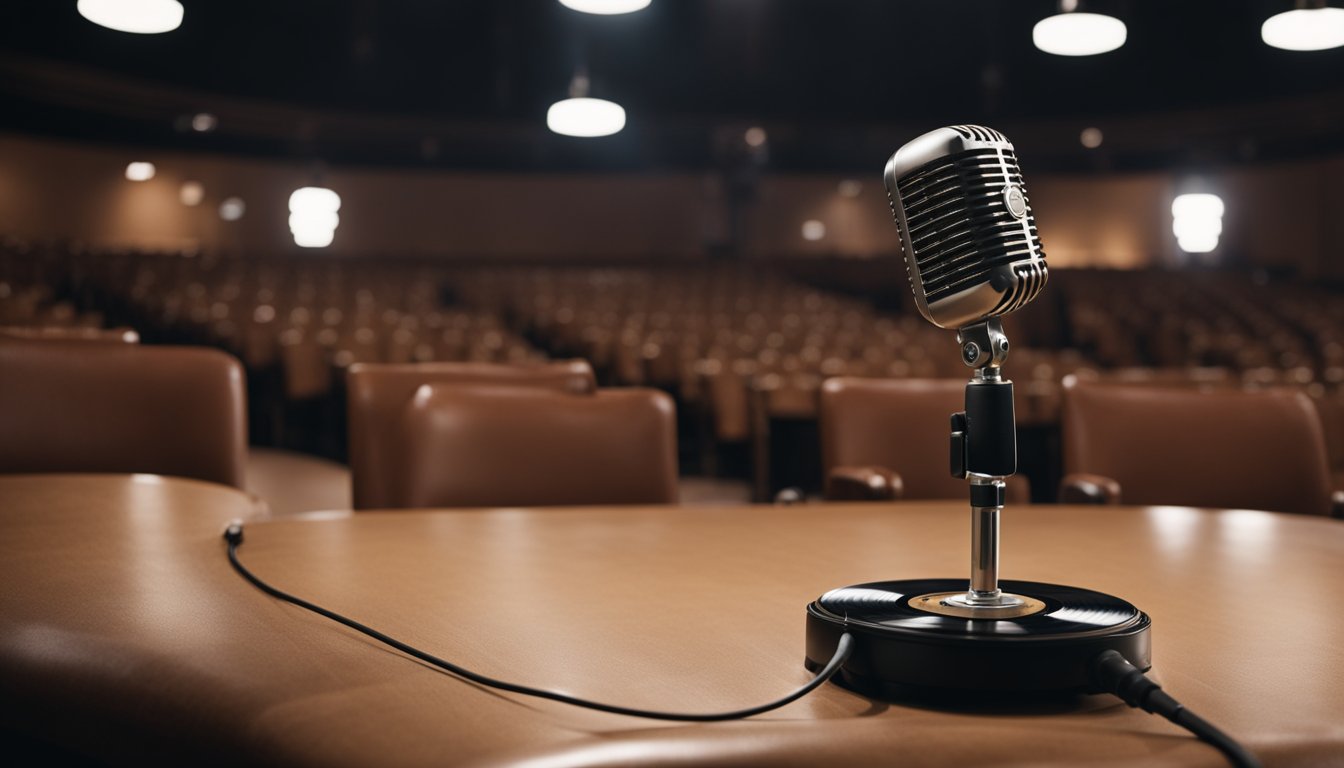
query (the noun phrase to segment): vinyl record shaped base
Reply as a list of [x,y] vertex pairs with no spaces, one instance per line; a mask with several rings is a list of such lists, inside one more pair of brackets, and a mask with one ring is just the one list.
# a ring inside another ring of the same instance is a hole
[[835,679],[839,684],[871,697],[898,700],[977,700],[1091,694],[1090,664],[1101,651],[1115,649],[1141,670],[1150,668],[1149,617],[1120,598],[1080,588],[1032,582],[1002,581],[999,588],[1031,600],[1035,612],[1017,617],[976,619],[929,610],[930,596],[966,590],[966,579],[927,579],[869,583],[832,590],[807,606],[806,667],[818,671],[832,656],[842,634],[847,631],[854,637],[854,651]]

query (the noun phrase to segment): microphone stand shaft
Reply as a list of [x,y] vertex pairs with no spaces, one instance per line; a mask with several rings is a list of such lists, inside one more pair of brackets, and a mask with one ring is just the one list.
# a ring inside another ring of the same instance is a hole
[[999,530],[1001,506],[992,506],[982,507],[976,506],[972,508],[971,575],[969,601],[997,601],[1001,593],[998,584],[999,562]]

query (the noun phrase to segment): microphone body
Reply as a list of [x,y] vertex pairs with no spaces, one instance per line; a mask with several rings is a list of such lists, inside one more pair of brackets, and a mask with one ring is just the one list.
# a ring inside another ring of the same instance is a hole
[[884,179],[891,208],[897,224],[910,283],[921,315],[937,326],[959,330],[1014,311],[1034,299],[1044,287],[1048,274],[1044,255],[1012,142],[999,132],[982,126],[962,125],[936,129],[909,142],[896,151],[886,165]]

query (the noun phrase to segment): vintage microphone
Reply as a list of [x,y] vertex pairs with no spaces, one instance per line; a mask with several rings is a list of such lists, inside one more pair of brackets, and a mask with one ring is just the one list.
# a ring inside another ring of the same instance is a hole
[[974,372],[965,392],[965,410],[951,416],[951,474],[968,480],[972,517],[971,580],[931,579],[880,582],[833,589],[808,606],[806,665],[815,671],[831,658],[842,633],[852,633],[855,647],[836,680],[865,694],[891,698],[912,698],[1039,694],[1080,694],[1100,690],[1094,667],[1103,653],[1115,650],[1139,670],[1150,668],[1149,617],[1121,599],[1077,587],[998,580],[999,519],[1005,502],[1005,478],[1016,472],[1016,441],[1012,383],[1000,373],[1010,348],[999,318],[1033,301],[1047,283],[1046,263],[1012,144],[1001,133],[978,125],[941,127],[902,146],[886,164],[885,181],[915,299],[921,314],[937,326],[956,330],[963,362]]

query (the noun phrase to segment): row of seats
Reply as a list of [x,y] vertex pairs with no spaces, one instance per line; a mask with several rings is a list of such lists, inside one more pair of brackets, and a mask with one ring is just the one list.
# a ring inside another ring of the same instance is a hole
[[[581,360],[511,366],[485,363],[357,364],[349,371],[353,498],[355,508],[671,503],[677,500],[675,406],[664,392],[642,388],[598,389],[591,368]],[[243,368],[235,357],[207,348],[93,342],[87,339],[38,340],[0,337],[0,462],[0,472],[144,472],[187,477],[244,488],[247,460],[246,401]]]
[[[1062,432],[1064,477],[1059,490],[1060,500],[1073,503],[1161,504],[1260,509],[1344,516],[1344,475],[1333,475],[1327,459],[1326,436],[1316,407],[1302,391],[1280,388],[1254,391],[1146,385],[1068,377],[1064,385]],[[963,385],[946,381],[887,381],[839,378],[827,380],[822,391],[821,441],[829,498],[842,499],[964,498],[965,482],[949,476],[946,453],[931,448],[948,443],[949,413],[963,409]],[[1015,476],[1009,483],[1009,502],[1027,500],[1028,490]]]
[[[355,508],[671,503],[678,497],[674,404],[667,394],[647,388],[597,388],[592,370],[583,360],[521,366],[482,364],[358,365],[349,372]],[[235,358],[211,349],[0,338],[0,472],[147,472],[185,476],[242,487],[246,433],[242,367]],[[1065,499],[1072,501],[1255,508],[1344,517],[1344,494],[1333,489],[1319,418],[1307,396],[1294,391],[1213,392],[1072,381],[1065,386]],[[960,498],[967,490],[941,466],[948,413],[959,408],[962,392],[945,381],[828,380],[823,395],[823,450],[833,498]]]
[[[879,311],[871,301],[812,288],[755,265],[599,268],[461,266],[445,262],[232,258],[180,254],[83,252],[76,249],[0,250],[0,275],[28,285],[45,279],[48,299],[94,317],[101,308],[112,322],[134,323],[149,341],[215,345],[234,353],[247,365],[253,440],[347,459],[347,372],[354,364],[437,361],[518,362],[573,356],[589,360],[603,385],[659,387],[677,398],[682,463],[699,473],[750,477],[762,501],[787,484],[819,489],[817,422],[824,381],[837,376],[965,381],[953,336],[913,315]],[[1224,387],[1298,386],[1312,395],[1323,415],[1344,408],[1344,369],[1339,366],[1344,315],[1327,292],[1298,284],[1233,275],[1056,271],[1048,293],[1008,320],[1015,347],[1005,370],[1018,384],[1018,419],[1048,468],[1060,465],[1056,446],[1064,377],[1175,382]],[[1327,418],[1327,436],[1335,471],[1344,472],[1344,430]],[[1049,497],[1058,480],[1055,471],[1029,466],[1038,499]],[[1254,346],[1274,353],[1227,356],[1222,351]],[[1114,343],[1130,344],[1133,354],[1112,354]],[[1078,348],[1032,348],[1062,340]]]

